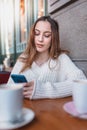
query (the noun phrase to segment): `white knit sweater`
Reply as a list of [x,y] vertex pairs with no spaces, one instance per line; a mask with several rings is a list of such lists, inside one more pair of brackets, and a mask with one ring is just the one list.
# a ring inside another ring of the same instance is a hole
[[[86,78],[82,71],[79,69],[77,67],[66,54],[61,54],[57,60],[51,60],[50,63],[50,69],[49,66],[49,60],[41,66],[39,66],[34,62],[33,61],[32,68],[27,70],[20,74],[26,75],[25,76],[28,82],[34,80],[35,82],[34,89],[32,94],[31,99],[35,99],[50,98],[59,98],[69,96],[72,94],[73,80],[76,79],[86,79]],[[19,61],[17,61],[13,69],[11,74],[19,74],[20,71],[22,67],[23,63]],[[10,76],[8,83],[13,83],[13,81]]]

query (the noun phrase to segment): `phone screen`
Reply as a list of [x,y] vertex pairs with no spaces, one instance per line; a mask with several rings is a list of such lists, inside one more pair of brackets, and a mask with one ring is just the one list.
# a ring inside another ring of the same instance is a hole
[[24,75],[12,74],[11,77],[15,83],[22,83],[27,82],[27,81]]

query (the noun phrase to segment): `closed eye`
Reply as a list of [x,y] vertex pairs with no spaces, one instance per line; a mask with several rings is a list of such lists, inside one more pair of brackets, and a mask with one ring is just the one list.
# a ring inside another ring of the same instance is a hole
[[41,33],[35,31],[36,32],[33,34],[38,35]]
[[52,35],[51,34],[49,35],[45,35],[47,34],[43,35],[48,38]]

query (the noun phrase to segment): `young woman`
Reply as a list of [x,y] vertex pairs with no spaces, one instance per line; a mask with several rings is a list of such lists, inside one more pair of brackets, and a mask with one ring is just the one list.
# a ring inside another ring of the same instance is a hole
[[[25,76],[28,82],[23,84],[24,86],[23,94],[25,98],[33,99],[52,98],[58,98],[70,96],[72,94],[73,82],[74,79],[86,79],[85,75],[83,73],[71,60],[68,56],[67,53],[67,51],[63,50],[60,48],[59,33],[59,27],[57,22],[49,16],[42,16],[37,20],[31,29],[29,40],[26,50],[20,55],[13,69],[11,74],[21,74]],[[13,81],[10,76],[8,83],[13,83]]]

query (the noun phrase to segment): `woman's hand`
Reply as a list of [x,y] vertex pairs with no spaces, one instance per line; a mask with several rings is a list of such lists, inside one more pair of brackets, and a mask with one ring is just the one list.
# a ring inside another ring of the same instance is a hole
[[24,97],[30,99],[31,96],[33,91],[34,85],[34,81],[30,81],[32,82],[24,83],[23,93]]

